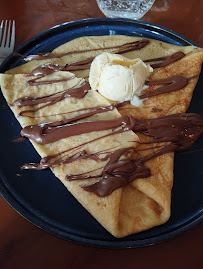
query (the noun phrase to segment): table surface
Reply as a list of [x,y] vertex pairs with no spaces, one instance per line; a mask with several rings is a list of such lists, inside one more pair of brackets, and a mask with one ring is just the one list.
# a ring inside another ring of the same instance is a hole
[[[157,245],[133,249],[111,249],[97,248],[85,246],[63,240],[51,235],[30,223],[12,209],[0,195],[0,268],[4,269],[9,268],[54,268],[57,266],[59,268],[119,268],[136,266],[136,268],[170,268],[200,268],[203,260],[202,254],[203,224],[175,238],[163,243]],[[95,0],[16,0],[1,0],[0,19],[15,19],[16,23],[16,47],[20,45],[37,34],[55,25],[70,21],[87,18],[104,17],[97,5]],[[203,6],[203,0],[183,1],[185,0],[156,0],[152,8],[141,20],[160,25],[176,32],[191,40],[203,48],[203,18],[202,14]]]

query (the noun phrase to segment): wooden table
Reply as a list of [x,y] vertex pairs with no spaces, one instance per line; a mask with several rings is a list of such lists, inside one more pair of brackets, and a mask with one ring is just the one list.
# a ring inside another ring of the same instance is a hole
[[[11,268],[83,268],[147,268],[181,268],[188,269],[201,267],[203,259],[202,254],[203,224],[197,227],[176,238],[160,244],[153,246],[134,249],[126,249],[120,250],[96,248],[81,245],[63,240],[47,233],[28,222],[11,208],[4,199],[0,196],[0,268],[4,269]],[[1,0],[0,19],[16,19],[16,47],[20,45],[37,34],[57,24],[69,21],[93,17],[104,17],[97,5],[95,0],[15,0]],[[203,15],[202,17],[203,4],[202,0],[185,1],[181,0],[156,0],[153,7],[141,20],[164,26],[181,34],[203,47]]]

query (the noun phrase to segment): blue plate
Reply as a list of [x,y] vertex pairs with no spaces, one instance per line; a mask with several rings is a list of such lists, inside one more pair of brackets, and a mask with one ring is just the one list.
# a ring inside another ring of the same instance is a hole
[[[20,166],[25,163],[30,162],[38,162],[40,158],[28,140],[17,143],[11,141],[19,136],[21,128],[1,94],[0,99],[0,113],[1,111],[0,124],[2,130],[0,134],[0,146],[1,150],[0,159],[0,189],[1,193],[11,206],[27,219],[37,226],[57,236],[71,241],[93,246],[120,248],[143,246],[162,242],[190,229],[202,221],[203,217],[203,197],[202,193],[203,181],[203,167],[202,163],[203,157],[203,138],[199,139],[192,149],[187,152],[176,154],[175,158],[174,185],[172,193],[172,213],[171,217],[167,223],[158,227],[153,228],[147,231],[136,234],[121,239],[117,239],[112,236],[84,209],[49,170],[40,171],[21,171]],[[36,36],[24,44],[15,51],[21,54],[26,55],[50,51],[62,44],[73,39],[81,36],[102,35],[113,35],[118,34],[158,39],[167,42],[178,45],[190,45],[194,43],[179,35],[162,27],[139,21],[119,19],[90,19],[66,23],[54,27]],[[203,86],[203,75],[201,74],[199,81],[196,87],[189,111],[203,114],[203,92],[201,89]],[[22,63],[12,53],[4,62],[0,67],[1,73]]]

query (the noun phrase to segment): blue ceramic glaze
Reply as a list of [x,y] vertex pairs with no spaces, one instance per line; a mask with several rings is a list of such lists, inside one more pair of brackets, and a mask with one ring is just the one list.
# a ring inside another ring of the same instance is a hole
[[[12,111],[8,107],[1,93],[0,94],[0,124],[1,128],[0,139],[0,146],[1,150],[0,159],[0,191],[2,195],[15,210],[32,223],[48,232],[64,239],[83,244],[94,246],[118,248],[144,246],[159,243],[174,237],[190,229],[200,223],[203,218],[203,167],[202,163],[203,157],[203,139],[201,138],[189,151],[175,155],[174,180],[174,186],[172,192],[172,212],[171,217],[167,223],[144,232],[132,235],[121,239],[117,239],[112,236],[84,209],[49,170],[39,171],[21,171],[20,166],[25,163],[30,162],[37,162],[41,159],[28,140],[17,143],[11,141],[20,136],[21,127],[13,115]],[[156,25],[139,21],[120,19],[111,19],[104,18],[100,19],[89,19],[78,21],[65,23],[54,27],[36,36],[15,50],[24,56],[41,52],[48,52],[62,44],[73,39],[81,36],[104,35],[112,35],[119,34],[144,37],[156,39],[178,45],[195,45],[193,42],[172,31]],[[203,86],[203,75],[201,74],[193,96],[189,111],[203,114],[203,91],[200,90]],[[1,73],[20,64],[20,60],[11,54],[0,67]]]

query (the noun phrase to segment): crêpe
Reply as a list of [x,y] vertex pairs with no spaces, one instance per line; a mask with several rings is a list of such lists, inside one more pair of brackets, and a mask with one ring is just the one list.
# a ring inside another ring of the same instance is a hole
[[[112,233],[116,235],[118,228],[118,224],[119,206],[121,197],[122,189],[117,190],[107,197],[102,198],[83,190],[79,185],[86,184],[88,180],[68,181],[64,180],[67,174],[78,174],[86,172],[89,174],[98,174],[107,161],[96,161],[89,159],[80,159],[70,164],[59,165],[51,168],[53,172],[64,184],[68,189],[89,212],[107,229]],[[130,131],[124,133],[116,134],[102,138],[104,136],[113,131],[111,129],[106,131],[87,133],[89,134],[78,135],[67,138],[51,143],[45,145],[41,145],[31,140],[35,148],[42,157],[53,155],[61,152],[66,151],[61,157],[63,158],[77,154],[85,150],[88,154],[92,154],[100,152],[106,153],[120,148],[131,147],[135,147],[137,143],[138,139],[137,135]],[[83,111],[72,112],[72,111],[84,109],[97,106],[108,106],[109,102],[103,98],[96,92],[89,91],[82,100],[75,98],[66,98],[52,106],[48,106],[36,112],[28,112],[29,117],[25,117],[19,116],[20,111],[25,110],[25,107],[10,106],[15,115],[23,127],[39,123],[62,120],[68,117],[74,117],[85,112]],[[16,75],[8,75],[0,74],[0,80],[2,91],[8,103],[11,104],[17,99],[27,96],[37,97],[44,96],[72,87],[82,80],[76,78],[66,82],[54,83],[45,85],[33,86],[28,85],[27,82],[31,78],[22,74]],[[88,120],[97,120],[114,119],[120,117],[120,115],[115,108],[114,110],[96,115],[88,118]],[[57,77],[70,77],[73,75],[69,72],[57,73]],[[46,76],[46,80],[57,78],[53,76]],[[99,140],[90,142],[101,137]],[[27,109],[33,108],[28,106]],[[28,156],[28,161],[31,161]],[[35,106],[39,107],[40,105]]]
[[[77,162],[69,164],[51,167],[53,172],[84,207],[111,233],[117,237],[123,237],[133,233],[139,232],[161,224],[166,222],[170,216],[171,190],[173,183],[173,153],[158,157],[147,162],[147,166],[151,168],[152,176],[144,179],[137,179],[133,183],[126,186],[115,191],[107,197],[101,198],[92,193],[85,192],[80,186],[81,182],[77,181],[69,182],[65,180],[66,173],[83,173],[85,169],[92,170],[96,168],[94,160],[80,160],[80,166]],[[130,105],[123,107],[119,110],[120,115],[116,110],[95,116],[90,120],[99,119],[114,118],[124,115],[130,114],[137,118],[146,119],[186,111],[191,99],[200,72],[203,59],[203,51],[192,46],[186,47],[180,47],[158,41],[151,41],[149,45],[140,50],[125,53],[124,55],[132,59],[138,57],[144,60],[154,58],[166,56],[178,51],[182,51],[188,55],[176,62],[166,67],[155,70],[150,79],[153,80],[158,80],[175,75],[182,75],[190,78],[189,84],[184,88],[179,91],[152,97],[144,101],[143,107],[139,108]],[[78,108],[105,105],[110,103],[98,94],[90,92],[85,98],[78,100],[68,98],[59,103],[34,113],[34,118],[19,117],[18,113],[25,108],[10,107],[23,127],[32,124],[56,120],[64,119],[67,115],[61,113],[78,109]],[[37,86],[28,87],[26,83],[28,79],[25,75],[1,75],[0,81],[3,93],[8,103],[10,104],[19,97],[30,96],[30,92],[34,96],[38,97],[41,93],[40,88],[43,89],[43,96],[46,92],[55,92],[62,88],[67,87],[60,84],[58,90],[56,84],[51,84],[47,86]],[[96,48],[101,48],[118,45],[135,40],[140,40],[140,38],[123,36],[106,36],[104,37],[83,37],[69,42],[57,48],[54,52],[61,53],[74,50],[82,50]],[[45,63],[50,62],[56,63],[62,65],[95,56],[104,51],[98,51],[73,54],[55,59],[35,60],[6,72],[11,74],[28,73],[38,66]],[[41,156],[42,157],[55,153],[82,143],[81,142],[93,139],[100,134],[90,134],[79,136],[79,139],[74,137],[65,139],[46,145],[41,145],[31,141]],[[109,136],[102,144],[94,142],[92,147],[88,145],[88,151],[93,152],[107,149],[115,147],[126,147],[133,146],[137,147],[138,136],[130,131],[115,136]],[[74,72],[79,77],[88,77],[88,70]],[[57,76],[71,76],[72,74],[65,72],[57,72]],[[141,142],[148,141],[148,137],[138,134]],[[139,156],[147,154],[152,150],[139,151]],[[151,86],[147,91],[154,90]],[[54,114],[59,114],[56,116],[49,116]],[[61,105],[66,101],[66,105]],[[115,52],[113,49],[109,52]]]

